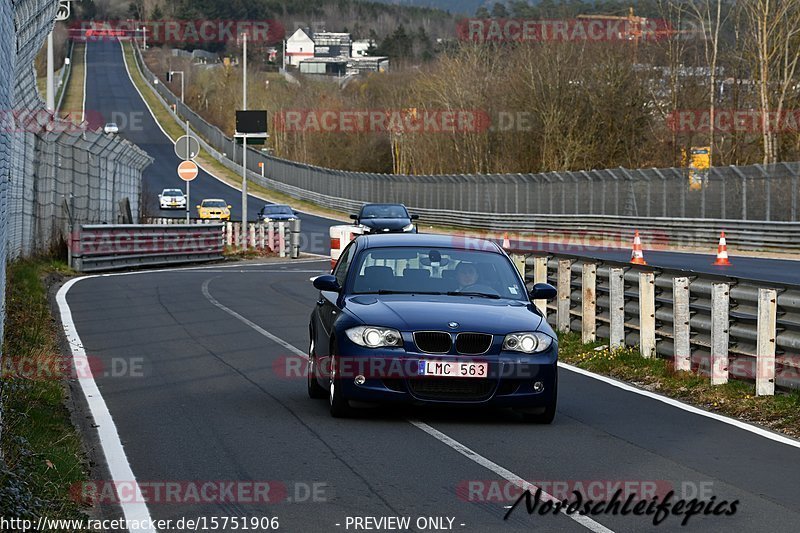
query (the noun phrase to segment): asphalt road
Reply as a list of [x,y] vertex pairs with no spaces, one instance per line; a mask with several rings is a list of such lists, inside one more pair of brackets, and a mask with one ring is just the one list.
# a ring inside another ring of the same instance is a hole
[[[180,161],[175,154],[172,141],[161,132],[129,78],[124,65],[121,47],[117,41],[97,41],[87,43],[88,76],[87,81],[86,106],[87,112],[102,116],[104,122],[115,121],[120,127],[120,135],[138,145],[156,160],[144,173],[144,189],[149,211],[153,216],[172,217],[184,216],[183,212],[158,209],[157,194],[164,188],[185,188],[175,171]],[[707,255],[645,249],[645,257],[651,266],[686,270],[734,277],[800,285],[800,263],[794,261],[732,256],[733,267],[714,267],[714,253]],[[232,205],[233,220],[241,219],[241,192],[202,171],[191,185],[191,206],[203,198],[222,198]],[[304,213],[302,217],[301,251],[329,255],[329,227],[341,222]],[[631,257],[629,248],[597,248],[590,246],[564,245],[536,245],[536,251],[540,249],[616,261],[626,261]],[[257,211],[266,203],[250,195],[248,203],[248,218],[254,221]],[[513,243],[526,250],[531,249],[531,243]],[[735,241],[729,244],[735,248]]]
[[[279,517],[282,531],[354,531],[347,518],[401,516],[454,518],[455,531],[643,531],[794,531],[800,520],[800,504],[794,492],[800,475],[800,450],[564,369],[560,373],[558,417],[552,426],[527,426],[512,412],[404,409],[366,409],[356,419],[331,419],[325,402],[307,399],[304,377],[288,375],[285,359],[308,345],[307,324],[317,294],[307,280],[326,269],[326,262],[235,266],[96,277],[78,282],[66,295],[77,331],[94,367],[97,381],[138,482],[270,481],[278,501],[269,504],[169,502],[150,503],[153,518],[216,516]],[[690,499],[698,489],[704,501],[740,500],[734,516],[694,516],[684,528],[674,515],[654,529],[651,517],[600,515],[584,525],[564,515],[530,516],[518,508],[507,522],[502,517],[516,495],[503,496],[504,478],[512,474],[532,482],[610,482],[655,483],[659,490],[670,487]],[[317,498],[303,496],[317,483]],[[109,369],[129,369],[113,376]]]
[[[185,183],[177,177],[177,167],[181,160],[175,155],[173,142],[160,130],[129,77],[125,68],[120,42],[113,40],[87,41],[87,62],[86,113],[94,120],[105,122],[116,122],[120,128],[119,135],[136,144],[154,158],[154,162],[143,173],[143,190],[148,214],[157,217],[185,217],[185,211],[160,210],[157,195],[165,188],[179,188],[186,191]],[[190,213],[194,217],[198,215],[193,206],[199,204],[203,198],[222,198],[232,206],[232,220],[241,220],[241,191],[222,182],[201,170],[198,176],[191,184]],[[337,222],[308,214],[302,214],[302,229],[301,250],[314,253],[328,254],[330,250],[328,228]],[[266,202],[253,196],[248,196],[248,219],[254,221],[258,212]]]

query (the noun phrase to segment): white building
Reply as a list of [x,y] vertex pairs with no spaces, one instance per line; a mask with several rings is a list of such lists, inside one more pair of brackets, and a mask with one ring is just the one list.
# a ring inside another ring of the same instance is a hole
[[286,42],[285,55],[287,65],[298,66],[302,60],[314,57],[314,53],[315,43],[307,33],[302,29],[298,29],[292,36],[288,38]]
[[376,44],[371,40],[366,39],[362,40],[357,40],[352,42],[352,50],[351,57],[357,58],[358,57],[364,57],[368,56],[368,50]]

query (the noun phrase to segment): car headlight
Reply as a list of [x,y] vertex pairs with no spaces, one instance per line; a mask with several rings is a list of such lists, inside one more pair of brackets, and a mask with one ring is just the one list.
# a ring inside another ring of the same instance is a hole
[[413,231],[414,227],[414,224],[412,223],[409,224],[403,227],[403,232],[408,232]]
[[519,333],[514,333],[506,335],[503,344],[503,350],[512,351],[516,351],[526,353],[537,353],[542,352],[548,349],[552,343],[552,338],[540,332],[523,332]]
[[358,326],[346,330],[346,334],[351,341],[361,346],[372,348],[398,346],[402,346],[402,338],[398,330],[388,328],[365,326]]

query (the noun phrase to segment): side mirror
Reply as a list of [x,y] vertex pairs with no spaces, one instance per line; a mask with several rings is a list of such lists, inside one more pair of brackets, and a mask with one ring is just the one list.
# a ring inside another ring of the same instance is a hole
[[199,209],[202,207],[199,205],[197,205],[196,208]]
[[358,215],[354,214],[349,215],[350,219],[358,221],[357,220],[359,219]]
[[538,300],[538,299],[551,300],[556,298],[557,294],[556,288],[549,284],[545,283],[536,283],[530,293],[531,299]]
[[419,215],[415,214],[412,214],[410,217],[411,220],[417,220],[419,219]]
[[340,292],[341,289],[335,276],[331,275],[320,275],[313,279],[313,286],[317,289],[321,291]]
[[233,207],[231,205],[227,205],[227,208],[230,209]]

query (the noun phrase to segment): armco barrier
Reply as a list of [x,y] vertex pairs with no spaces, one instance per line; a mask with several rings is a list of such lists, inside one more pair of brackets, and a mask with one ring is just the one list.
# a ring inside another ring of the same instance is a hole
[[[656,269],[619,262],[592,260],[564,254],[539,255],[518,251],[511,254],[525,256],[526,278],[530,283],[546,280],[558,288],[559,298],[547,305],[548,322],[558,330],[581,331],[585,340],[590,340],[593,335],[610,340],[612,346],[635,346],[654,342],[656,354],[674,361],[677,367],[690,361],[692,369],[711,374],[712,354],[725,360],[731,378],[751,380],[771,378],[758,371],[757,356],[771,340],[775,356],[774,385],[787,388],[800,388],[800,287],[781,285],[660,268]],[[763,324],[759,335],[759,300],[763,289],[775,291],[775,325]],[[650,273],[653,277],[651,287],[641,286],[642,281],[648,283]],[[640,320],[643,309],[645,321]],[[646,302],[641,306],[643,294]]]
[[69,246],[69,256],[70,266],[80,272],[86,272],[133,268],[145,266],[166,265],[218,260],[223,258],[223,224],[204,224],[176,225],[77,225],[70,238]]

